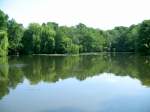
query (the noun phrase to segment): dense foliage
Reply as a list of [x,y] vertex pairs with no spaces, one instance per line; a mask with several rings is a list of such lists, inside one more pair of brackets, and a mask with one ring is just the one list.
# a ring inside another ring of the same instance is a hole
[[0,10],[0,56],[4,56],[7,55],[8,51],[8,43],[7,30],[7,25],[8,17],[4,12]]
[[0,56],[3,56],[7,55],[8,49],[7,51],[8,47],[8,42],[7,33],[3,31],[0,31]]
[[146,20],[141,23],[137,25],[132,25],[129,27],[122,27],[124,26],[116,27],[111,30],[106,30],[106,31],[89,27],[81,23],[75,26],[70,27],[64,26],[60,26],[56,23],[52,22],[44,23],[41,25],[37,23],[30,23],[28,27],[24,28],[22,24],[18,24],[14,19],[8,20],[8,16],[2,11],[0,9],[0,56],[3,56],[9,54],[9,55],[24,54],[55,54],[53,53],[62,54],[94,52],[136,52],[146,54],[150,54],[150,20]]

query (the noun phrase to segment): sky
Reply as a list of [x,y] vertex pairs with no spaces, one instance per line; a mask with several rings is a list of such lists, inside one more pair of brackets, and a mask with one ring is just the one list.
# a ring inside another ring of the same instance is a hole
[[41,23],[50,21],[52,22],[56,22],[60,25],[64,25],[71,26],[76,25],[79,23],[83,23],[88,26],[91,27],[103,29],[111,29],[116,26],[128,26],[142,22],[143,20],[150,19],[150,0],[0,0],[0,9],[2,10],[9,15],[10,18],[14,18],[17,22],[21,23],[26,27],[29,23],[34,22]]

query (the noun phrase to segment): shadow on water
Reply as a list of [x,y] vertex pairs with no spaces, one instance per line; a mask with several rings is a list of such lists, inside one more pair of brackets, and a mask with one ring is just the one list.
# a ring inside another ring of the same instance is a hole
[[60,79],[66,79],[71,77],[75,77],[77,79],[81,81],[87,79],[85,78],[91,77],[96,75],[100,75],[103,73],[112,73],[116,75],[117,76],[130,76],[131,78],[135,78],[141,81],[141,84],[146,86],[150,86],[150,57],[136,55],[134,54],[128,54],[120,53],[116,54],[104,53],[103,54],[95,55],[90,55],[68,56],[26,56],[18,57],[0,58],[0,99],[7,94],[8,94],[10,89],[13,89],[26,78],[28,81],[29,79],[30,84],[36,84],[42,81],[45,82],[54,83],[58,81]]

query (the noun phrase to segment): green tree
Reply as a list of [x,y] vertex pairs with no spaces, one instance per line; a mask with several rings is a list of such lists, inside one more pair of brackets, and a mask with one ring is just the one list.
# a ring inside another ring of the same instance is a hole
[[122,52],[126,52],[127,50],[127,36],[126,36],[128,29],[129,28],[121,26],[119,27],[115,27],[113,30],[109,31],[110,35],[109,34],[110,37],[108,38],[111,38],[111,45],[110,48],[111,46],[111,51]]
[[54,40],[56,33],[53,27],[49,24],[48,25],[44,24],[42,25],[41,38],[41,44],[40,45],[41,53],[45,53],[48,54],[54,53],[55,43],[55,38]]
[[19,50],[21,49],[22,45],[21,41],[24,33],[23,26],[22,25],[17,23],[14,19],[10,20],[8,22],[8,34],[9,48],[9,54],[19,54]]
[[145,20],[145,22],[144,20],[140,26],[139,30],[138,45],[138,51],[145,54],[150,54],[150,20]]
[[7,29],[7,25],[8,15],[6,15],[1,9],[0,11],[0,30],[6,30]]
[[73,38],[73,35],[71,31],[71,28],[64,26],[61,27],[60,26],[57,32],[57,34],[55,38],[55,49],[56,53],[62,53],[60,54],[67,53],[79,53],[79,47],[75,42]]
[[134,52],[136,52],[138,47],[137,45],[138,43],[138,39],[137,41],[139,34],[139,25],[132,25],[128,28],[127,35],[126,33],[127,40],[126,45],[127,51]]
[[35,54],[33,53],[37,54],[40,53],[40,52],[41,36],[40,38],[41,34],[41,26],[39,24],[35,23],[31,23],[28,28],[28,29],[25,30],[24,35],[22,41],[23,46],[22,53],[29,54]]
[[77,33],[77,37],[79,40],[79,46],[81,46],[80,48],[80,52],[98,52],[105,51],[107,46],[107,42],[106,38],[107,40],[106,36],[105,36],[103,31],[99,29],[90,28],[85,25],[81,23],[80,24],[76,26]]
[[6,56],[8,53],[8,43],[7,30],[7,23],[8,17],[4,12],[0,10],[0,56]]
[[8,52],[8,42],[7,33],[4,31],[0,31],[0,56],[6,56]]

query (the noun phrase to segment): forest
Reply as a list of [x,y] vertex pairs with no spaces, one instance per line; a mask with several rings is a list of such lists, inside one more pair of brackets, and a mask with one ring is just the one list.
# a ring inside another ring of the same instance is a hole
[[26,29],[22,24],[18,23],[13,19],[9,19],[8,15],[6,14],[1,10],[0,11],[0,56],[13,55],[18,55],[41,54],[76,54],[80,53],[99,52],[133,52],[141,54],[149,55],[150,53],[150,20],[145,20],[142,22],[136,25],[132,25],[129,27],[120,26],[113,28],[115,29],[107,30],[103,30],[90,27],[88,27],[84,24],[80,23],[78,25],[69,27],[67,26],[59,26],[57,23],[53,22],[49,22],[40,24],[36,23],[30,23]]

